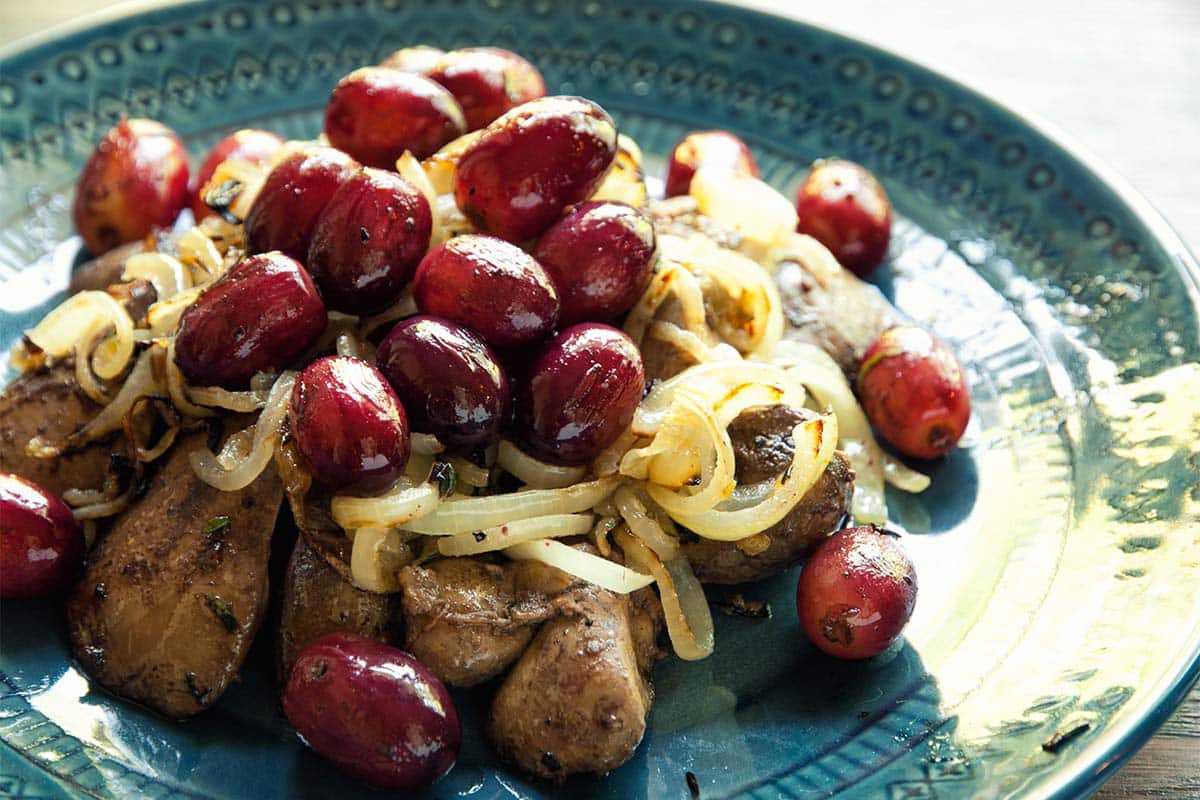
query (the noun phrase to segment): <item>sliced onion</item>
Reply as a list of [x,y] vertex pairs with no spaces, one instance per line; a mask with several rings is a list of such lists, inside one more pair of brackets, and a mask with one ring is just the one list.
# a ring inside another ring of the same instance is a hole
[[482,130],[470,132],[451,141],[422,162],[422,167],[426,173],[433,188],[440,195],[452,194],[454,187],[454,177],[460,158],[472,143],[482,135]]
[[653,577],[635,571],[609,560],[569,546],[553,539],[541,539],[506,548],[505,554],[517,560],[534,560],[559,569],[571,575],[616,593],[627,594],[649,585],[654,581]]
[[346,530],[374,527],[408,527],[412,521],[427,515],[437,509],[441,502],[437,487],[428,483],[416,485],[403,477],[387,494],[376,497],[335,496],[331,503],[331,513],[335,522]]
[[701,660],[712,654],[715,644],[712,616],[702,587],[686,558],[679,556],[663,561],[649,547],[624,530],[618,530],[615,537],[630,564],[653,577],[658,586],[669,636],[677,656],[685,660]]
[[218,386],[210,387],[188,387],[186,391],[190,400],[199,405],[220,408],[241,413],[251,413],[265,407],[267,398],[262,394],[251,391],[230,391]]
[[100,405],[104,405],[110,402],[112,398],[107,388],[101,384],[93,370],[89,356],[95,346],[98,339],[105,335],[105,331],[99,331],[78,342],[75,348],[75,374],[76,382],[81,389],[91,400]]
[[579,482],[586,474],[586,467],[580,466],[568,467],[549,464],[529,456],[508,440],[502,440],[498,446],[497,464],[529,487],[541,489],[549,489],[565,487]]
[[758,252],[762,252],[782,241],[796,229],[798,218],[794,207],[788,199],[762,180],[724,168],[700,167],[692,179],[688,194],[696,198],[700,212],[722,225],[739,233]]
[[655,552],[660,559],[669,560],[679,555],[679,542],[677,538],[666,533],[656,520],[649,515],[645,505],[630,486],[622,486],[615,492],[614,499],[621,516],[632,533]]
[[[263,411],[254,426],[249,451],[242,457],[229,458],[224,448],[221,455],[226,456],[222,461],[206,448],[200,448],[190,454],[190,460],[194,471],[201,480],[222,491],[236,491],[246,487],[258,477],[271,461],[281,435],[282,426],[287,414],[292,389],[297,376],[296,372],[285,372],[279,376],[272,388]],[[244,439],[249,428],[241,434]]]
[[628,429],[618,436],[615,442],[603,451],[593,462],[592,471],[596,477],[606,477],[618,474],[620,464],[625,454],[638,443],[639,438],[632,430]]
[[179,260],[169,255],[159,252],[148,252],[133,255],[125,263],[122,280],[126,281],[141,279],[149,281],[154,287],[158,300],[166,300],[191,287],[192,283],[190,274]]
[[62,358],[76,352],[78,343],[92,341],[111,328],[111,334],[104,338],[91,354],[91,367],[101,379],[110,380],[120,375],[126,368],[132,357],[134,345],[134,322],[123,306],[105,291],[82,291],[70,297],[52,311],[36,326],[26,333],[29,340],[49,357]]
[[777,264],[784,261],[794,261],[802,265],[807,273],[812,274],[822,286],[827,286],[838,277],[844,270],[831,251],[813,237],[793,231],[781,240],[771,252],[768,258],[770,263]]
[[445,450],[444,446],[440,443],[434,435],[425,433],[412,433],[410,437],[411,452],[415,454],[434,455],[441,453]]
[[466,486],[474,488],[485,488],[489,485],[490,477],[490,470],[480,467],[467,459],[459,457],[453,457],[447,460],[455,470],[457,481]]
[[594,517],[590,514],[549,515],[516,521],[473,532],[462,533],[440,538],[437,543],[438,551],[444,556],[465,556],[501,550],[516,544],[547,538],[558,538],[585,534],[591,530]]
[[359,336],[367,337],[384,325],[415,315],[418,312],[410,283],[404,290],[399,298],[388,308],[372,316],[363,318],[359,324]]
[[789,513],[821,476],[832,457],[837,441],[838,424],[835,415],[827,415],[798,424],[793,430],[794,453],[791,464],[775,482],[775,488],[760,504],[734,511],[720,506],[698,514],[671,514],[673,520],[701,536],[720,541],[736,541],[767,530]]
[[611,547],[608,536],[622,521],[618,516],[604,515],[598,518],[590,533],[590,537],[602,556],[609,557],[611,553]]
[[682,265],[664,260],[663,265],[654,277],[642,296],[628,314],[624,326],[624,332],[640,346],[650,323],[658,310],[668,297],[674,295],[680,302],[682,328],[699,335],[708,335],[702,290],[694,275]]
[[183,375],[175,361],[175,341],[173,337],[168,341],[166,357],[164,364],[168,394],[176,408],[185,415],[199,418],[210,417],[214,413],[209,409],[192,403],[188,397],[187,386]]
[[350,569],[352,582],[357,588],[376,593],[388,594],[400,591],[399,569],[412,560],[412,552],[397,531],[386,528],[363,528],[355,531],[352,545]]
[[788,371],[804,383],[818,403],[831,408],[838,419],[839,443],[856,472],[852,511],[857,520],[864,523],[884,524],[887,519],[887,509],[883,483],[890,476],[895,485],[907,491],[921,492],[930,485],[927,477],[892,460],[889,468],[887,457],[874,437],[867,417],[859,405],[843,372],[830,356],[815,346],[790,341],[781,345],[776,357],[777,363],[787,365]]
[[129,490],[114,499],[90,505],[81,506],[73,509],[72,513],[77,520],[81,521],[101,519],[116,515],[126,509],[132,500],[135,487],[131,486]]
[[[647,333],[650,337],[671,345],[696,363],[704,363],[715,360],[719,357],[716,349],[708,345],[695,334],[678,326],[673,323],[660,320],[656,320],[650,323]],[[733,356],[738,357],[735,350]]]
[[[708,413],[686,393],[682,391],[676,394],[676,408],[691,410],[697,420],[702,446],[707,452],[702,451],[700,483],[695,487],[684,486],[674,489],[651,481],[646,486],[651,498],[675,519],[682,515],[697,514],[712,508],[729,497],[736,486],[734,455],[728,432],[719,425],[716,416]],[[670,458],[670,453],[664,453],[655,458]]]
[[779,365],[754,361],[720,361],[694,365],[656,385],[639,406],[635,414],[633,430],[641,435],[653,435],[671,405],[676,392],[683,386],[712,398],[714,406],[730,392],[746,385],[756,383],[779,390],[777,401],[798,408],[803,407],[807,394],[803,383]]
[[350,332],[343,332],[336,337],[335,348],[338,355],[356,358],[372,364],[375,360],[375,349],[373,345]]
[[[201,227],[193,227],[181,235],[176,242],[176,249],[179,255],[179,260],[185,264],[198,266],[204,274],[204,283],[208,282],[222,274],[224,267],[222,256],[216,245]],[[180,290],[187,287],[180,286]]]
[[558,489],[535,489],[505,494],[445,501],[432,513],[404,526],[406,530],[429,535],[445,535],[475,531],[522,519],[557,514],[569,514],[587,511],[614,492],[620,482],[619,478],[605,478]]
[[396,172],[410,183],[425,196],[428,202],[432,219],[431,229],[436,231],[441,227],[437,204],[438,194],[420,162],[407,149],[396,163]]

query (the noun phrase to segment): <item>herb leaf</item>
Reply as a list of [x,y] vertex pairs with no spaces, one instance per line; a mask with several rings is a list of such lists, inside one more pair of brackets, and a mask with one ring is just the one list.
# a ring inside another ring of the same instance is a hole
[[232,518],[227,515],[217,515],[208,520],[202,527],[201,532],[207,536],[212,536],[222,532],[231,526],[232,522]]
[[209,595],[207,598],[207,603],[210,609],[224,626],[228,632],[233,632],[238,629],[239,623],[228,603],[216,595]]

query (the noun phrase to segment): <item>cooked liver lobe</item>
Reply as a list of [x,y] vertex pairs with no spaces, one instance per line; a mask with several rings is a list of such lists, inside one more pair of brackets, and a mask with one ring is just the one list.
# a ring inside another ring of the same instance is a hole
[[297,539],[284,580],[278,642],[279,674],[284,683],[300,650],[309,643],[326,634],[336,632],[350,632],[382,642],[393,642],[399,640],[400,626],[398,596],[377,594],[356,588],[307,543],[302,534]]
[[[206,442],[204,433],[189,435],[176,444],[141,500],[121,515],[90,555],[84,575],[66,603],[73,654],[94,679],[115,693],[172,718],[186,718],[212,705],[236,676],[263,617],[267,600],[269,543],[282,499],[282,486],[272,466],[244,491],[220,492],[196,478],[187,453]],[[207,535],[202,530],[206,523],[223,514],[232,522],[222,530]]]
[[405,629],[405,648],[423,662],[441,681],[454,686],[471,686],[486,681],[507,669],[527,648],[537,625],[556,613],[553,600],[567,590],[572,582],[564,573],[533,562],[490,563],[475,557],[441,558],[423,567],[407,566],[400,572]]
[[35,482],[58,496],[68,488],[97,489],[103,485],[110,460],[110,447],[103,442],[82,450],[47,460],[26,455],[25,446],[35,435],[51,440],[61,440],[74,433],[98,413],[99,407],[79,390],[71,368],[60,366],[23,375],[6,388],[0,396],[0,471],[10,472]]
[[634,753],[643,736],[653,695],[649,675],[656,651],[655,640],[661,627],[661,610],[656,596],[648,589],[622,596],[591,585],[571,593],[569,602],[560,602],[561,614],[545,623],[494,697],[488,727],[489,735],[501,756],[529,773],[558,782],[575,773],[606,773],[621,765]]
[[[789,514],[762,534],[770,540],[765,549],[753,555],[748,554],[734,542],[721,542],[702,538],[683,544],[682,551],[703,583],[728,584],[757,581],[786,569],[796,563],[822,539],[835,529],[849,508],[853,490],[853,474],[848,461],[842,453],[836,451],[824,473]],[[746,409],[728,428],[735,453],[738,483],[753,483],[777,476],[790,464],[794,450],[790,437],[792,428],[809,415],[784,404]]]

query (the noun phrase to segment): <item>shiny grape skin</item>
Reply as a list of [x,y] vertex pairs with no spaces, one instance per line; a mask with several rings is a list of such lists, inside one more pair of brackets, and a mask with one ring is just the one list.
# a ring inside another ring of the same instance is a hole
[[936,458],[954,449],[969,423],[971,407],[970,395],[962,368],[952,351],[941,341],[923,329],[913,326],[896,326],[885,331],[867,350],[857,376],[857,390],[863,407],[876,430],[901,453],[918,458]]
[[334,148],[314,145],[285,157],[268,175],[245,220],[245,231],[249,253],[260,253],[277,250],[301,262],[306,258],[317,219],[341,184],[358,170],[360,165],[347,154]]
[[451,93],[437,83],[421,75],[385,67],[363,67],[345,76],[333,90],[326,108],[324,130],[332,145],[342,149],[368,166],[394,170],[397,159],[407,150],[420,159],[426,158],[444,145],[466,132],[466,124],[461,109]]
[[668,169],[665,182],[665,196],[670,197],[688,194],[695,171],[701,166],[732,169],[736,174],[759,177],[759,168],[749,148],[741,138],[730,132],[722,130],[708,130],[689,133],[674,146],[668,164]]
[[298,262],[279,252],[273,251],[244,258],[203,291],[198,300],[182,314],[175,340],[175,362],[192,385],[243,389],[256,372],[282,369],[303,353],[320,337],[327,323],[326,310],[309,275]]
[[446,52],[442,49],[426,45],[417,45],[396,50],[380,62],[379,66],[420,74],[428,76],[439,60]]
[[396,391],[406,410],[413,430],[434,434],[442,444],[456,451],[466,453],[495,439],[510,420],[511,401],[509,381],[495,354],[483,340],[469,330],[452,322],[419,314],[399,322],[382,341],[377,352],[377,365]]
[[797,589],[797,606],[801,626],[812,643],[827,654],[844,659],[861,659],[880,654],[897,639],[910,618],[916,601],[917,585],[915,569],[896,538],[872,526],[842,529],[822,542],[803,566]]
[[355,777],[375,787],[404,792],[417,791],[437,781],[455,765],[461,743],[461,725],[455,705],[446,687],[419,661],[399,649],[350,633],[329,633],[306,646],[297,657],[283,695],[283,710],[289,721],[312,749]]
[[241,129],[221,139],[208,153],[196,175],[192,190],[192,209],[196,222],[215,213],[205,204],[203,195],[205,186],[221,163],[231,159],[238,159],[261,165],[271,160],[283,146],[284,142],[280,137],[268,131],[256,129]]
[[419,190],[395,173],[365,167],[342,183],[318,218],[305,263],[320,289],[326,304],[332,309],[358,315],[373,313],[392,304],[413,276],[429,245],[432,228],[432,217],[429,201]]
[[421,312],[453,321],[470,328],[494,348],[505,349],[540,341],[553,330],[558,319],[559,298],[556,286],[539,263],[519,247],[492,236],[466,234],[451,239],[430,251],[419,264],[413,286],[414,299]]
[[610,116],[599,106],[583,98],[555,96],[539,98],[511,110],[492,122],[461,156],[455,176],[454,189],[456,203],[476,228],[514,242],[523,242],[538,235],[556,221],[566,206],[587,199],[599,185],[617,153],[617,130]]
[[656,251],[656,240],[652,224],[646,216],[633,207],[618,202],[587,202],[574,207],[539,238],[533,252],[534,257],[550,275],[559,291],[561,308],[558,323],[564,327],[583,321],[610,321],[627,311],[641,296],[652,278]]
[[410,441],[407,417],[403,406],[384,376],[374,367],[361,360],[345,356],[328,356],[312,362],[299,374],[293,389],[289,410],[290,428],[305,466],[317,481],[337,489],[347,488],[355,495],[376,494],[390,487],[402,473],[409,457]]
[[98,256],[119,245],[141,239],[157,228],[170,228],[188,201],[188,184],[189,172],[186,149],[174,131],[158,122],[148,119],[132,118],[122,120],[105,134],[87,161],[77,181],[72,211],[73,223],[91,254]]
[[66,586],[79,572],[82,566],[85,546],[82,531],[70,509],[63,501],[40,486],[16,475],[0,472],[0,598],[28,598],[48,596]]
[[886,255],[890,238],[892,214],[891,204],[882,186],[872,174],[859,164],[841,159],[827,159],[815,162],[797,194],[796,207],[799,220],[797,230],[815,238],[831,251],[842,265],[861,277],[866,277],[878,267]]
[[530,62],[513,52],[499,48],[477,47],[454,50],[443,55],[425,74],[448,89],[458,101],[463,110],[468,131],[483,128],[504,113],[521,104],[545,96],[547,87],[541,74]]
[[518,389],[516,429],[527,452],[542,460],[563,465],[578,465],[590,462],[617,439],[630,425],[645,388],[645,373],[640,351],[624,333],[608,325],[585,323],[566,329],[546,345],[530,367],[527,380]]

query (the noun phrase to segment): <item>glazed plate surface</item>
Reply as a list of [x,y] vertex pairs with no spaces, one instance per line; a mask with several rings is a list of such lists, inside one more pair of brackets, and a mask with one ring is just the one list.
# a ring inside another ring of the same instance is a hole
[[[579,93],[599,101],[657,162],[689,128],[730,128],[751,143],[768,181],[793,193],[812,158],[836,154],[861,162],[882,178],[899,214],[889,261],[874,279],[901,309],[949,341],[967,367],[976,409],[964,448],[929,468],[934,486],[920,497],[890,495],[893,517],[918,567],[921,598],[902,645],[867,663],[845,664],[820,656],[801,639],[793,608],[795,572],[743,591],[774,608],[768,622],[717,616],[717,653],[704,662],[663,661],[655,671],[656,700],[645,742],[631,761],[605,780],[573,780],[561,789],[532,783],[497,762],[479,733],[489,692],[459,694],[467,742],[457,766],[429,798],[676,798],[689,796],[684,773],[695,772],[704,798],[936,798],[1075,797],[1088,793],[1153,732],[1186,691],[1200,667],[1200,324],[1197,265],[1168,227],[1125,185],[1011,112],[910,62],[825,31],[739,9],[673,0],[428,0],[283,0],[268,3],[188,2],[94,24],[6,55],[0,63],[0,344],[6,349],[61,297],[77,251],[68,214],[73,179],[97,138],[122,115],[157,117],[183,134],[196,156],[232,128],[254,124],[300,139],[318,134],[324,98],[339,76],[407,44],[498,45],[521,52],[542,68],[553,93]],[[69,661],[59,608],[6,601],[0,613],[0,795],[17,797],[296,798],[370,795],[300,746],[277,710],[268,640],[253,652],[243,678],[211,712],[185,725],[170,724],[93,688]],[[1088,726],[1055,755],[1041,746],[1053,733]]]

